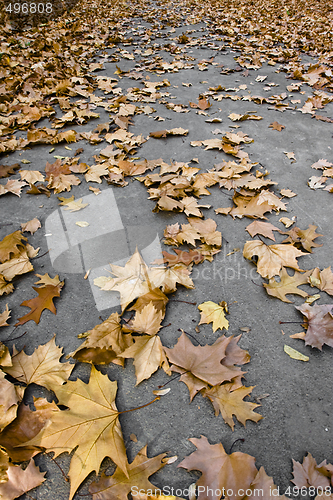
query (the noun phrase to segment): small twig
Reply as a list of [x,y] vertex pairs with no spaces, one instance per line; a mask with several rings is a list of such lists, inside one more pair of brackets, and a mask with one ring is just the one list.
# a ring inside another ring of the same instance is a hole
[[26,330],[23,334],[17,337],[15,337],[11,339],[8,338],[7,340],[6,338],[6,342],[11,341],[13,341],[19,339],[24,336],[27,332]]
[[169,302],[173,302],[173,301],[185,303],[192,305],[196,305],[197,303],[195,302],[191,302],[183,300],[177,299],[170,299]]
[[50,248],[48,251],[44,253],[33,258],[35,260],[42,257],[50,252]]
[[[12,357],[11,355],[12,359],[20,353],[18,352],[15,353],[17,354],[13,354]],[[25,349],[26,345],[24,345],[22,349],[22,351]],[[15,378],[18,378],[24,376],[23,374],[17,377]]]
[[243,438],[239,438],[235,440],[231,446],[229,453],[230,454],[231,454],[233,446],[239,441],[243,442],[246,440]]
[[160,399],[160,396],[155,397],[153,400],[146,404],[132,409],[125,410],[121,412],[119,412],[119,414],[123,414],[129,412],[135,411],[141,409],[150,405],[156,401]]
[[258,238],[266,245],[266,244],[263,240],[259,234],[257,234]]
[[178,331],[180,331],[184,332],[184,333],[192,338],[201,346],[200,342],[192,335],[185,331],[181,329],[178,329]]
[[56,465],[57,465],[61,472],[66,482],[69,482],[69,478],[67,476],[64,472],[60,465],[58,463],[50,454],[46,452],[46,453],[49,457],[52,461],[53,460]]
[[168,327],[172,325],[172,323],[168,323],[170,324],[164,325],[163,324],[161,328],[163,328]]
[[187,370],[182,373],[177,374],[177,375],[168,381],[164,384],[163,385],[159,385],[158,388],[160,389],[164,387],[178,378],[184,374],[188,372],[188,370]]
[[304,321],[279,321],[279,324],[300,324],[304,323]]
[[252,283],[259,287],[262,287],[262,283],[261,285],[258,285],[258,284],[254,282],[255,281],[251,279]]

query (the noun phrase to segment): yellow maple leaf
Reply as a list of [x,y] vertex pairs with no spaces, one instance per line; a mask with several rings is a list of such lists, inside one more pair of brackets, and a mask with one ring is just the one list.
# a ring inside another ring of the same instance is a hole
[[24,444],[43,447],[49,452],[54,452],[56,457],[65,452],[69,453],[75,449],[70,465],[69,474],[71,483],[69,500],[71,500],[83,480],[94,470],[98,474],[101,463],[106,456],[110,457],[128,477],[126,453],[118,417],[119,413],[115,404],[115,400],[117,389],[117,381],[111,382],[107,375],[103,375],[92,365],[89,383],[85,384],[82,380],[71,381],[63,386],[56,385],[52,387],[61,405],[68,406],[68,410],[53,413],[49,422],[36,437]]
[[228,331],[229,323],[225,316],[224,312],[225,308],[224,307],[211,301],[206,301],[198,306],[198,308],[201,312],[201,318],[199,324],[213,323],[212,327],[214,333],[217,329],[221,329],[225,328]]

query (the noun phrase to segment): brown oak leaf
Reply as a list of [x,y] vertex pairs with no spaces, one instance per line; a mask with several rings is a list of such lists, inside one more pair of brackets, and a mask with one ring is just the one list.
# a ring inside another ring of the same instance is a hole
[[303,297],[308,297],[308,293],[302,290],[298,289],[298,286],[305,284],[308,284],[308,279],[312,272],[312,270],[307,271],[303,273],[296,271],[293,275],[289,275],[285,267],[282,267],[280,274],[280,281],[277,281],[273,276],[269,281],[269,283],[262,283],[268,294],[274,297],[278,298],[282,301],[289,303],[292,302],[285,296],[288,294],[295,294],[299,295]]

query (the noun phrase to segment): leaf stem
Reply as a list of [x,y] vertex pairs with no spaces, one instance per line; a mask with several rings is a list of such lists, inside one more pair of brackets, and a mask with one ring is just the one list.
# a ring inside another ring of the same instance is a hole
[[69,478],[67,476],[64,472],[63,470],[56,460],[48,453],[46,453],[49,457],[52,461],[53,460],[56,465],[57,465],[61,472],[66,482],[69,482]]
[[246,440],[243,438],[239,438],[235,440],[231,446],[229,453],[230,454],[232,453],[232,449],[237,442],[239,441],[243,442]]
[[262,284],[258,285],[258,284],[254,282],[255,281],[251,279],[252,283],[259,287],[262,287]]
[[44,256],[50,252],[50,248],[48,251],[42,254],[32,258],[34,259],[35,260]]
[[184,371],[183,373],[179,373],[174,377],[166,382],[165,384],[161,385],[158,386],[159,390],[160,389],[164,387],[178,378],[184,374],[188,372],[188,370]]
[[121,412],[119,412],[119,415],[122,414],[134,411],[141,409],[150,405],[156,401],[160,399],[160,396],[155,397],[153,400],[148,403],[138,407],[131,409],[125,410]]
[[194,302],[191,302],[183,300],[177,299],[170,299],[169,302],[175,302],[173,301],[185,303],[192,305],[196,305],[198,303]]
[[23,334],[17,337],[16,337],[9,339],[9,338],[5,341],[9,342],[7,341],[13,341],[19,339],[24,336],[27,332],[26,330]]

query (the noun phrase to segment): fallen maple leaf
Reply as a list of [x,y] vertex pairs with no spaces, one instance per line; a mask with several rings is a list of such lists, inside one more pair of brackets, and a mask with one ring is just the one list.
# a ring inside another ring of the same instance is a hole
[[233,415],[235,415],[238,421],[242,423],[245,427],[246,423],[246,420],[251,420],[257,422],[264,417],[259,414],[252,411],[260,405],[246,401],[243,401],[244,397],[248,396],[255,386],[249,387],[242,386],[233,390],[227,386],[231,384],[223,384],[221,385],[217,385],[209,389],[205,389],[203,392],[203,396],[209,398],[213,404],[216,416],[221,412],[223,418],[228,425],[234,430],[234,424]]
[[157,488],[147,479],[153,474],[164,467],[165,463],[161,460],[166,456],[166,452],[151,458],[147,458],[147,445],[141,449],[134,459],[132,463],[128,464],[128,478],[118,466],[116,470],[112,476],[102,475],[98,482],[94,482],[89,486],[89,491],[93,496],[93,500],[107,500],[111,498],[117,499],[127,498],[128,493],[133,492],[132,488],[145,491],[150,490],[154,491]]
[[20,168],[20,164],[18,163],[11,165],[0,165],[0,178],[4,178],[9,176],[16,173],[14,171]]
[[169,299],[158,287],[153,289],[149,290],[149,292],[139,297],[138,298],[133,305],[129,310],[141,311],[147,304],[152,303],[157,311],[162,311],[163,318],[165,314],[165,309]]
[[118,356],[122,358],[134,358],[135,371],[137,380],[136,385],[137,385],[145,379],[148,379],[160,366],[168,372],[169,366],[163,350],[163,346],[158,335],[151,336],[147,335],[133,338],[134,343]]
[[308,283],[309,278],[312,272],[312,270],[307,271],[303,273],[296,271],[293,275],[289,275],[285,267],[282,267],[280,274],[280,281],[276,281],[274,277],[270,279],[268,284],[263,282],[263,284],[268,294],[288,303],[292,302],[285,296],[288,294],[296,294],[301,296],[305,298],[309,295],[307,292],[298,289],[298,286]]
[[14,194],[19,197],[21,196],[22,187],[27,185],[27,183],[15,179],[15,180],[9,179],[5,185],[0,184],[0,196],[6,194],[6,193],[10,193]]
[[[198,500],[220,500],[221,492],[229,490],[228,498],[231,500],[240,500],[255,478],[257,473],[254,457],[244,453],[239,452],[235,452],[229,455],[224,450],[222,443],[210,445],[207,438],[204,435],[199,438],[192,438],[188,440],[196,446],[197,450],[183,460],[178,466],[190,470],[199,470],[202,474],[196,484],[199,493]],[[208,487],[212,493],[208,492]]]
[[97,325],[92,329],[78,336],[81,338],[86,338],[79,348],[69,355],[70,356],[82,362],[91,362],[97,364],[104,364],[112,362],[123,366],[123,359],[117,357],[133,343],[131,335],[124,335],[120,323],[120,318],[118,313],[112,313],[107,319],[100,324]]
[[293,465],[293,474],[294,478],[290,481],[293,483],[299,488],[308,488],[312,486],[316,488],[329,490],[331,485],[330,477],[331,479],[333,476],[333,466],[329,464],[325,460],[318,465],[310,453],[308,453],[306,457],[303,458],[303,464],[292,459]]
[[2,263],[11,258],[11,256],[15,256],[21,253],[22,249],[24,249],[25,245],[22,241],[27,241],[27,238],[23,236],[21,231],[16,231],[4,237],[0,242],[0,262]]
[[82,198],[78,199],[79,200],[74,200],[74,194],[73,196],[69,198],[59,197],[57,198],[62,202],[59,204],[65,206],[64,210],[70,210],[71,212],[78,211],[84,208],[90,204],[86,203],[82,203]]
[[280,189],[280,194],[285,197],[290,198],[297,196],[298,195],[291,190],[289,189],[282,189],[281,191]]
[[295,154],[294,152],[284,152],[288,158],[288,159],[296,161]]
[[15,326],[23,325],[28,321],[33,320],[37,324],[39,323],[41,315],[44,309],[48,309],[54,314],[56,314],[56,309],[52,300],[56,297],[60,297],[60,293],[64,282],[61,282],[57,285],[50,284],[43,286],[39,287],[31,287],[38,293],[38,297],[25,301],[20,306],[30,307],[31,311],[19,319]]
[[310,306],[309,304],[304,304],[301,306],[296,307],[307,319],[307,331],[304,337],[305,344],[322,350],[322,346],[325,344],[333,348],[333,312],[332,314],[333,304],[317,305]]
[[143,334],[152,335],[156,335],[161,328],[162,327],[161,322],[163,318],[163,314],[162,311],[157,311],[154,306],[152,302],[151,302],[146,305],[139,311],[136,312],[134,319],[128,322],[124,328],[124,331],[128,331]]
[[137,249],[135,252],[130,258],[123,267],[116,265],[110,265],[112,273],[117,277],[111,278],[101,277],[94,280],[94,284],[98,286],[103,290],[111,291],[112,290],[120,292],[120,297],[122,312],[135,299],[148,293],[151,287],[147,280],[148,278],[148,268]]
[[213,323],[212,328],[214,333],[217,329],[221,329],[225,328],[228,331],[229,323],[225,316],[224,312],[226,309],[224,303],[217,304],[211,301],[207,301],[199,305],[198,308],[201,312],[201,318],[199,324]]
[[19,275],[24,274],[33,270],[34,269],[30,261],[30,257],[26,250],[22,250],[20,254],[16,258],[16,256],[6,261],[0,265],[0,274],[8,282],[12,280],[15,276]]
[[19,465],[9,465],[7,472],[8,480],[0,484],[0,497],[4,500],[12,500],[26,493],[30,490],[42,484],[45,480],[45,472],[41,473],[39,468],[35,464],[32,458],[24,471]]
[[153,287],[161,288],[163,292],[168,294],[176,290],[177,284],[181,284],[187,288],[193,289],[194,287],[193,282],[189,276],[191,274],[191,270],[183,264],[179,263],[181,264],[176,264],[171,267],[153,267],[149,269],[149,279]]
[[9,381],[5,377],[5,373],[0,370],[0,431],[16,418],[18,403],[22,399],[24,391],[23,387],[16,386]]
[[314,286],[318,288],[322,291],[324,291],[330,295],[333,295],[333,274],[331,270],[331,266],[320,272],[319,268],[315,268],[312,273],[308,280],[311,286]]
[[150,137],[157,138],[165,138],[169,135],[180,136],[178,135],[183,136],[188,134],[188,130],[181,128],[173,128],[175,129],[163,130],[149,133]]
[[275,241],[275,237],[273,233],[273,231],[281,231],[276,227],[270,223],[259,221],[256,220],[250,224],[245,228],[251,236],[252,237],[253,237],[258,234],[259,234],[274,241]]
[[71,483],[69,500],[71,500],[82,481],[94,470],[98,474],[102,460],[107,456],[111,458],[128,477],[126,453],[118,417],[119,413],[115,404],[115,400],[117,389],[117,381],[111,382],[107,375],[102,375],[92,364],[90,379],[88,385],[79,379],[74,382],[70,381],[63,386],[56,385],[52,387],[61,405],[68,406],[67,410],[54,413],[48,425],[42,429],[40,434],[24,444],[43,447],[49,452],[54,451],[55,457],[65,452],[69,453],[75,449],[70,465],[69,475]]
[[312,253],[312,248],[319,247],[323,244],[318,244],[314,242],[315,239],[323,235],[316,232],[317,226],[313,225],[309,225],[308,229],[302,230],[296,226],[287,232],[281,232],[281,234],[288,234],[289,236],[282,243],[289,242],[293,243],[297,245],[298,243],[308,252]]
[[[171,370],[183,374],[180,378],[188,387],[190,392],[191,398],[202,388],[207,386],[203,382],[213,385],[220,384],[225,381],[230,381],[234,378],[243,374],[238,368],[226,366],[221,363],[226,356],[226,350],[228,345],[231,341],[232,337],[227,338],[223,336],[218,339],[213,345],[197,346],[195,347],[183,331],[176,344],[172,349],[164,347],[164,349],[170,362],[173,363]],[[197,385],[198,378],[200,387],[199,389]],[[192,379],[193,375],[196,380]],[[191,377],[185,376],[189,374]]]
[[61,385],[67,381],[74,366],[67,362],[62,364],[59,360],[63,353],[63,349],[55,345],[55,335],[49,342],[36,348],[34,352],[31,356],[27,355],[23,350],[19,352],[13,347],[12,365],[8,367],[3,367],[4,371],[21,382],[28,385],[34,383],[50,389],[56,384]]
[[275,275],[278,275],[283,266],[292,268],[296,270],[300,270],[297,263],[296,258],[305,254],[290,244],[279,244],[267,245],[263,242],[258,240],[245,242],[243,253],[244,257],[250,260],[254,256],[258,256],[257,271],[263,278],[271,278]]
[[54,402],[49,403],[45,398],[34,399],[34,411],[31,410],[29,406],[22,403],[19,405],[16,418],[0,433],[0,445],[5,448],[9,456],[13,462],[20,462],[28,460],[41,451],[37,447],[29,446],[24,446],[25,442],[31,439],[37,435],[51,417],[54,411],[60,411]]
[[21,170],[19,171],[21,178],[22,181],[26,181],[31,185],[35,184],[37,182],[43,182],[44,180],[44,176],[41,172],[37,171],[29,170]]

